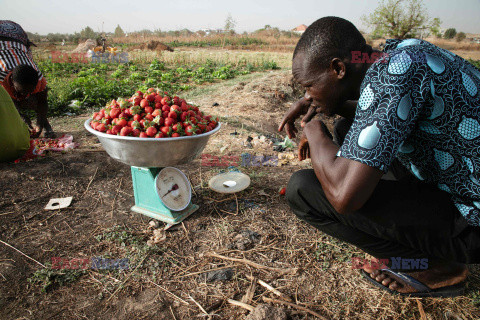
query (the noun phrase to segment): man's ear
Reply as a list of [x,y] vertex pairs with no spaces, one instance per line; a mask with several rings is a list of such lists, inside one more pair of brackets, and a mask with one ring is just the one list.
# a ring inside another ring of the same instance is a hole
[[333,58],[330,63],[330,70],[336,74],[337,79],[342,79],[345,77],[346,73],[346,66],[344,62],[341,59],[337,58]]

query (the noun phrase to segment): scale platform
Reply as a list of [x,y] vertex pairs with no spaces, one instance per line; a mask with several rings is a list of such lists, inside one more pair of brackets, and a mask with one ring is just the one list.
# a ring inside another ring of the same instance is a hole
[[135,205],[131,207],[132,211],[145,215],[151,218],[159,220],[171,225],[179,223],[196,211],[199,207],[198,205],[191,203],[191,187],[189,182],[185,175],[179,170],[173,167],[159,168],[148,168],[131,166],[131,170],[135,201]]

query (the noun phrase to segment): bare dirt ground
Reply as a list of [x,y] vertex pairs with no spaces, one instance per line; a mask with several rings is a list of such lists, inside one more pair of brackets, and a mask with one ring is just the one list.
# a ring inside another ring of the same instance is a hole
[[[129,211],[134,202],[130,168],[111,159],[103,150],[97,139],[83,130],[83,123],[88,116],[68,117],[51,119],[56,132],[72,134],[81,147],[67,154],[52,154],[29,162],[0,164],[0,239],[5,243],[0,243],[0,319],[288,319],[316,319],[316,314],[328,319],[480,319],[480,273],[478,267],[472,265],[466,296],[447,299],[419,299],[394,297],[366,283],[351,265],[351,257],[364,257],[361,251],[323,234],[296,219],[278,190],[286,185],[292,172],[310,166],[291,159],[295,151],[275,152],[269,144],[256,141],[251,148],[243,145],[247,138],[264,135],[273,138],[282,115],[297,95],[286,70],[248,76],[186,93],[188,99],[200,105],[204,111],[221,117],[223,126],[220,132],[211,138],[203,154],[219,157],[220,163],[213,165],[198,159],[187,165],[179,166],[188,176],[193,188],[193,202],[200,206],[199,210],[179,225],[165,232],[162,222],[156,232],[149,228],[149,218]],[[250,187],[234,196],[217,194],[208,188],[208,179],[226,168],[221,160],[239,159],[242,153],[279,157],[282,166],[251,165],[237,168],[251,177]],[[49,264],[55,256],[71,260],[96,258],[129,259],[129,269],[93,269],[55,270]],[[53,211],[43,210],[49,198],[74,197],[70,208]],[[241,301],[259,309],[253,312],[233,304],[230,300]],[[264,287],[256,279],[266,282],[283,294],[283,299]],[[272,303],[272,299],[283,301],[290,300],[294,307],[278,302]],[[151,246],[146,244],[154,234],[157,242]],[[208,271],[219,272],[216,276],[227,280],[218,280]],[[4,244],[14,246],[30,259]],[[264,304],[279,307],[266,310]]]

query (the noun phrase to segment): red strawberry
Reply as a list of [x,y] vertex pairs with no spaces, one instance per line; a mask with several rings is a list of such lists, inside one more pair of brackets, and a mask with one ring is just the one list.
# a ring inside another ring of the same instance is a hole
[[172,128],[169,126],[164,126],[160,128],[161,132],[166,136],[170,136],[172,132]]
[[112,134],[116,135],[121,132],[122,127],[118,125],[114,125],[111,130],[112,132]]
[[135,122],[136,121],[139,121],[143,119],[143,115],[141,114],[135,114],[133,118]]
[[168,117],[164,120],[165,127],[166,126],[171,126],[176,123],[175,119]]
[[162,105],[166,105],[170,103],[170,98],[168,96],[164,96],[166,97],[163,97],[161,101]]
[[157,131],[158,130],[154,127],[148,127],[146,130],[146,134],[150,137],[154,137],[156,135]]
[[116,124],[122,127],[128,126],[127,125],[127,120],[126,120],[123,118],[119,119],[117,119]]
[[97,125],[95,129],[96,130],[101,132],[105,132],[106,131],[106,127],[105,124],[101,123]]
[[132,134],[133,129],[130,127],[126,126],[121,129],[120,134],[122,136],[126,136],[130,135],[131,132]]
[[145,111],[147,114],[151,114],[153,112],[153,108],[149,106],[147,106],[145,107]]
[[177,113],[174,111],[170,111],[168,115],[168,117],[169,117],[176,120],[177,118]]
[[121,112],[119,108],[113,108],[109,111],[111,112],[109,113],[111,118],[117,118],[120,114]]

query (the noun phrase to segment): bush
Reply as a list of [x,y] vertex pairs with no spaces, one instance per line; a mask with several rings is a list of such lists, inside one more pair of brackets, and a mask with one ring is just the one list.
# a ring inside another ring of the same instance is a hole
[[466,34],[463,32],[459,32],[456,36],[456,41],[459,42],[463,41],[466,37]]
[[457,33],[455,28],[450,28],[446,30],[444,34],[444,38],[447,39],[453,39]]

